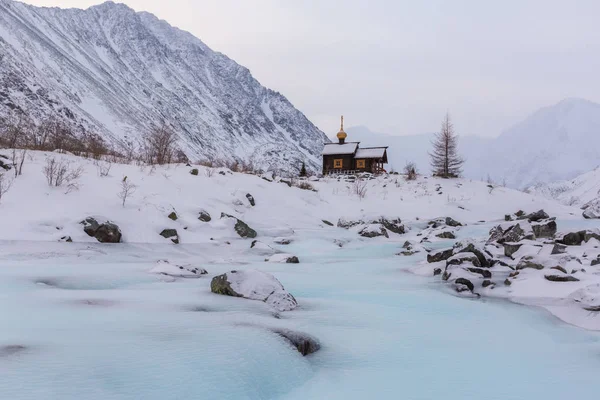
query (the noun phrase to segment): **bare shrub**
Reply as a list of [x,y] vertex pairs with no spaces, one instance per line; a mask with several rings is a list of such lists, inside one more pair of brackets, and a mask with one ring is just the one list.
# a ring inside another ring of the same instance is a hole
[[47,180],[49,186],[57,187],[66,186],[69,188],[68,192],[74,190],[78,189],[78,181],[84,171],[83,166],[72,166],[71,162],[63,160],[57,159],[54,157],[50,157],[46,159],[46,164],[43,169],[43,172]]
[[13,178],[9,178],[6,173],[0,173],[0,203],[5,194],[9,191],[11,187],[13,182]]
[[416,163],[412,162],[408,162],[405,166],[404,168],[404,172],[406,176],[406,179],[410,181],[415,180],[417,179],[418,173]]
[[137,186],[129,181],[126,175],[121,182],[120,192],[116,195],[122,200],[122,205],[124,208],[127,200],[127,199],[133,196],[137,189]]
[[112,163],[109,159],[108,161],[99,161],[95,163],[97,169],[98,175],[98,176],[103,177],[108,177],[112,168]]
[[150,165],[160,164],[159,165],[167,164],[173,162],[177,148],[177,137],[174,131],[166,125],[164,124],[159,127],[154,127],[141,143],[142,154],[143,160]]
[[301,189],[306,190],[316,191],[316,190],[313,186],[313,185],[306,181],[300,181],[295,185],[296,187]]
[[210,167],[206,167],[208,168],[205,168],[205,175],[207,178],[211,178],[214,174],[215,173],[215,169]]
[[357,179],[353,184],[351,190],[352,194],[356,195],[357,196],[362,200],[363,199],[367,196],[368,188],[368,182],[365,180]]

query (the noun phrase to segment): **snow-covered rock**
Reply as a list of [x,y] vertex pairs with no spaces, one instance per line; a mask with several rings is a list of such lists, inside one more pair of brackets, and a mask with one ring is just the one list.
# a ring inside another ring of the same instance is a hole
[[166,260],[159,260],[156,265],[149,271],[150,273],[164,275],[172,277],[181,278],[199,278],[203,275],[207,275],[207,271],[205,269],[187,264],[173,264]]
[[275,254],[265,260],[268,262],[273,263],[299,264],[299,259],[298,257],[291,254],[281,253],[277,254]]
[[582,214],[584,218],[589,219],[600,219],[600,198],[597,198],[585,204],[582,208],[584,210]]
[[389,235],[387,231],[383,225],[379,224],[368,224],[358,232],[360,236],[368,238],[383,237],[389,238]]
[[241,297],[252,300],[262,301],[279,311],[289,311],[295,309],[298,305],[296,300],[273,275],[257,270],[242,270],[238,271],[232,271],[225,274],[214,277],[211,282],[211,290],[213,293],[237,297]]

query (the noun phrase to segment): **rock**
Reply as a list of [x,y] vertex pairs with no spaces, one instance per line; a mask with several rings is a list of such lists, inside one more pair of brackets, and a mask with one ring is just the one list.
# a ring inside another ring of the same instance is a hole
[[437,276],[442,274],[442,269],[440,268],[435,268],[433,272],[433,276]]
[[510,243],[506,242],[502,244],[504,248],[504,253],[506,257],[508,257],[512,258],[513,255],[520,250],[520,249],[523,245],[523,243]]
[[467,291],[473,292],[474,288],[474,287],[473,283],[469,280],[461,277],[462,278],[457,278],[454,282],[456,291],[460,293],[469,290]]
[[556,282],[577,282],[580,280],[570,275],[566,275],[561,276],[555,275],[545,275],[545,279],[549,281]]
[[21,345],[2,345],[4,346],[0,346],[0,357],[7,357],[20,353],[27,351],[28,347]]
[[484,280],[482,283],[482,287],[486,288],[492,285],[493,283],[489,280]]
[[543,209],[536,212],[530,214],[525,217],[529,222],[536,222],[550,218],[548,214],[547,214]]
[[198,176],[199,172],[200,171],[196,168],[195,168],[191,170],[190,173],[191,174],[195,176]]
[[0,168],[5,169],[3,170],[8,171],[12,169],[12,165],[5,162],[1,159],[0,160]]
[[512,285],[512,281],[511,283],[510,279],[507,278],[504,282],[504,283],[506,286],[510,286]]
[[459,253],[447,259],[446,266],[453,265],[460,265],[466,262],[470,263],[476,267],[482,267],[479,258],[473,253],[465,252],[463,253]]
[[476,255],[479,260],[481,267],[487,268],[491,267],[492,262],[493,258],[491,254],[482,246],[476,243],[471,240],[464,240],[455,244],[453,249],[455,254],[462,253],[472,253]]
[[555,220],[547,220],[541,222],[532,224],[532,228],[536,238],[551,238],[556,234],[557,230],[557,224]]
[[168,218],[174,221],[178,220],[178,216],[176,212],[174,211],[172,212],[168,215]]
[[371,224],[364,227],[361,231],[360,229],[359,234],[360,236],[368,238],[383,237],[389,238],[389,235],[387,231],[382,225],[376,224]]
[[580,233],[583,237],[583,241],[587,243],[589,241],[592,239],[596,239],[596,240],[600,241],[600,232],[597,228],[596,230],[589,230],[581,231]]
[[325,220],[322,220],[323,223],[329,226],[334,226],[334,224],[329,221]]
[[253,240],[250,247],[252,253],[257,254],[263,256],[270,256],[274,254],[278,253],[278,251],[270,246],[262,242],[257,240]]
[[120,243],[122,236],[121,232],[118,226],[113,223],[108,221],[100,225],[95,218],[89,217],[80,223],[84,225],[84,231],[90,236],[95,238],[101,243]]
[[179,244],[179,240],[178,233],[176,229],[165,229],[159,234],[163,237],[167,239],[171,239],[171,241],[175,244]]
[[318,340],[311,336],[306,334],[292,331],[284,329],[276,329],[272,331],[285,339],[291,344],[295,347],[302,356],[306,356],[313,353],[317,352],[320,348],[320,344]]
[[511,226],[503,232],[502,236],[498,239],[496,241],[501,244],[505,242],[511,242],[515,243],[526,239],[529,240],[535,240],[535,235],[529,224],[525,222],[521,222]]
[[543,263],[536,258],[532,256],[526,256],[521,259],[517,265],[516,269],[521,270],[529,268],[539,270],[545,269]]
[[454,227],[458,227],[463,226],[463,224],[455,220],[450,217],[446,217],[445,222],[447,226]]
[[489,236],[488,243],[490,243],[495,242],[502,238],[504,234],[504,229],[499,225],[490,230],[489,232],[490,238]]
[[591,261],[591,266],[593,266],[600,265],[600,254],[596,259]]
[[159,260],[154,268],[152,268],[149,272],[154,274],[158,274],[167,276],[179,278],[199,278],[203,275],[207,274],[206,270],[198,267],[194,267],[189,264],[177,265],[172,264],[166,260]]
[[292,243],[294,241],[290,238],[276,238],[275,240],[274,238],[274,243],[280,245],[288,245]]
[[364,224],[364,222],[360,220],[356,221],[352,221],[341,218],[338,220],[337,227],[341,228],[348,229],[355,226],[359,225]]
[[450,272],[446,271],[444,271],[442,275],[442,280],[444,281],[448,281],[452,274]]
[[228,273],[214,277],[211,282],[211,292],[218,294],[254,300],[262,301],[279,311],[287,311],[295,309],[298,305],[296,299],[288,292],[284,288],[278,280],[274,276],[264,272],[256,270],[246,270],[242,271],[232,271]]
[[433,263],[447,260],[448,259],[453,256],[453,248],[448,248],[450,249],[445,249],[434,251],[427,255],[427,260],[429,263]]
[[62,238],[61,236],[60,242],[64,242],[71,243],[73,242],[72,238],[69,236],[63,236]]
[[222,213],[220,218],[227,218],[232,219],[236,221],[234,228],[236,232],[240,237],[245,238],[257,238],[257,232],[251,228],[244,222],[237,218],[227,214]]
[[485,278],[492,278],[492,274],[488,269],[478,268],[468,267],[470,268],[467,268],[468,271],[473,273],[482,275],[484,279]]
[[551,269],[557,270],[563,272],[565,274],[569,273],[562,267],[560,266],[555,266],[550,268]]
[[565,254],[567,251],[567,246],[565,245],[559,244],[555,244],[552,250],[551,255]]
[[405,234],[405,226],[401,224],[401,220],[400,218],[392,219],[389,220],[383,217],[381,217],[379,221],[373,223],[380,223],[387,230],[397,234]]
[[246,194],[246,198],[247,198],[250,204],[250,205],[254,207],[256,203],[255,204],[255,200],[254,198],[251,194],[247,193],[249,194]]
[[300,259],[296,256],[289,254],[281,253],[280,254],[276,254],[272,255],[269,259],[264,260],[271,263],[281,263],[294,264],[298,264]]
[[444,231],[436,235],[436,237],[443,239],[456,239],[456,237],[453,232],[448,231]]
[[565,234],[555,240],[559,243],[569,246],[576,246],[580,245],[583,241],[583,235],[579,232],[572,232]]
[[600,198],[597,198],[585,204],[582,208],[584,210],[582,214],[585,219],[600,219]]
[[209,222],[212,220],[211,216],[207,211],[203,210],[202,209],[199,213],[199,215],[198,219],[203,222]]

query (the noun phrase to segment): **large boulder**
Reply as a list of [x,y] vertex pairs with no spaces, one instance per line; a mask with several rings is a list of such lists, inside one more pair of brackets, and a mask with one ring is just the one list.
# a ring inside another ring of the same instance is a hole
[[368,238],[383,237],[389,238],[389,235],[387,231],[383,225],[379,224],[369,224],[359,231],[360,236]]
[[171,239],[171,241],[175,244],[179,244],[179,238],[178,233],[176,229],[165,229],[161,231],[160,236],[161,236],[167,239]]
[[234,220],[235,224],[234,228],[236,232],[240,237],[245,238],[257,238],[257,232],[253,229],[249,227],[246,223],[239,219],[226,213],[222,213],[220,218],[226,218]]
[[382,217],[377,221],[373,223],[380,223],[387,230],[397,234],[404,234],[405,232],[405,227],[401,222],[401,218],[389,219]]
[[449,249],[445,249],[437,250],[433,251],[427,255],[427,259],[428,263],[433,263],[438,262],[445,261],[451,257],[453,256],[454,249],[452,248],[447,248]]
[[535,234],[529,223],[525,222],[519,222],[518,224],[512,225],[505,230],[504,231],[501,238],[497,240],[498,243],[511,242],[518,242],[525,239],[530,240],[535,240]]
[[361,220],[348,220],[344,218],[340,218],[337,223],[337,227],[347,229],[359,225],[363,224],[365,223]]
[[122,238],[122,233],[117,225],[109,221],[100,224],[95,218],[89,217],[84,220],[80,222],[84,226],[84,231],[88,236],[93,237],[101,243],[120,243]]
[[456,239],[456,237],[454,233],[450,231],[444,231],[435,235],[437,238],[446,239]]
[[211,282],[211,292],[218,294],[254,300],[262,301],[279,311],[287,311],[295,309],[298,305],[296,300],[273,275],[257,270],[246,270],[242,271],[232,271],[225,274],[214,277]]
[[600,219],[600,198],[597,198],[585,204],[582,208],[584,210],[582,214],[584,218],[589,219]]
[[209,222],[212,220],[211,216],[208,212],[204,210],[200,210],[198,219],[203,222]]
[[556,242],[564,245],[571,246],[576,246],[581,245],[584,241],[586,243],[592,239],[600,240],[600,231],[596,229],[597,230],[585,230],[574,232],[565,233],[561,233],[556,235]]
[[479,258],[473,253],[468,252],[464,252],[460,253],[454,255],[446,260],[447,266],[452,265],[460,265],[465,263],[469,263],[476,267],[482,267]]
[[454,245],[453,254],[464,253],[473,253],[479,259],[481,267],[488,268],[492,266],[493,262],[493,256],[486,250],[484,246],[477,243],[471,240],[462,240]]
[[520,250],[523,245],[523,243],[512,243],[506,242],[502,244],[504,248],[504,255],[507,257],[512,258],[514,254]]
[[536,222],[551,218],[548,215],[543,209],[536,212],[529,214],[525,217],[529,222]]
[[473,284],[469,279],[460,277],[462,278],[458,278],[454,281],[455,289],[456,291],[460,293],[467,291],[473,292],[474,288]]
[[544,220],[540,222],[532,223],[532,228],[536,238],[551,238],[556,234],[557,230],[557,222],[553,219],[547,219],[549,220]]

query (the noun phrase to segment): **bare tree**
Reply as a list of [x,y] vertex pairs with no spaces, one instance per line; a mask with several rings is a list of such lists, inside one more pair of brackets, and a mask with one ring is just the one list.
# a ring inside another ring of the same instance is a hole
[[57,159],[54,157],[50,157],[46,160],[46,164],[44,167],[43,172],[47,180],[49,186],[59,187],[64,185],[68,186],[69,192],[78,188],[77,182],[83,173],[84,170],[82,166],[74,167],[68,161]]
[[353,184],[351,189],[352,193],[359,197],[359,199],[363,199],[367,196],[368,188],[368,184],[366,180],[356,179],[356,180]]
[[418,175],[418,173],[416,163],[412,162],[408,162],[405,166],[404,168],[404,172],[407,180],[416,180]]
[[137,186],[129,181],[128,180],[127,176],[125,176],[121,182],[121,190],[117,195],[122,201],[122,206],[125,207],[126,202],[128,198],[129,198],[134,194],[137,189]]
[[9,191],[12,185],[13,181],[14,180],[10,178],[4,173],[0,173],[0,202],[5,194]]
[[159,164],[159,165],[171,163],[174,159],[177,149],[177,137],[175,133],[171,128],[164,124],[159,127],[155,127],[143,140],[141,145],[144,161],[152,165]]
[[433,151],[429,153],[431,160],[431,164],[434,175],[446,178],[458,177],[461,173],[464,160],[458,153],[458,137],[455,133],[449,114],[446,114],[439,133],[437,133],[432,143],[433,147]]
[[109,160],[105,161],[96,161],[95,163],[99,177],[105,177],[109,176],[112,166],[112,162]]

